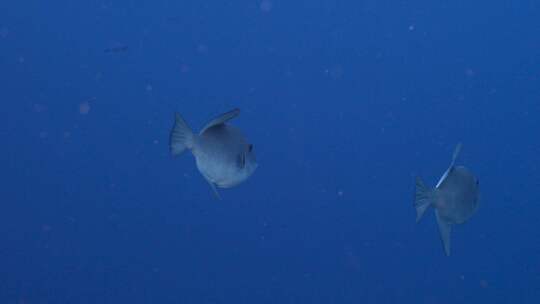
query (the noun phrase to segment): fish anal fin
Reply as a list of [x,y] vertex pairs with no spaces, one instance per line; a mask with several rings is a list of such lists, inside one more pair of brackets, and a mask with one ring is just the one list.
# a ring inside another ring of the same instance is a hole
[[213,182],[209,181],[208,182],[209,184],[212,189],[214,194],[218,200],[222,200],[222,199],[218,191],[216,186]]
[[205,125],[199,134],[203,133],[208,129],[213,127],[224,123],[238,116],[240,112],[241,111],[237,108],[234,109],[228,112],[224,113],[213,119]]
[[440,217],[438,210],[435,211],[435,212],[438,225],[441,239],[444,249],[446,255],[450,257],[450,252],[451,244],[450,240],[451,232],[451,224],[446,221]]

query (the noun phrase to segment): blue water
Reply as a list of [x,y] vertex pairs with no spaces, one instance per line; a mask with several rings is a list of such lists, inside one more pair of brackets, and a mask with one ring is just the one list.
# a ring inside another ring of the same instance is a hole
[[[401,303],[540,303],[540,140],[540,5],[538,1],[278,1],[34,1],[0,2],[0,160],[0,303]],[[232,123],[242,129],[255,148],[259,167],[251,178],[236,188],[221,190],[222,201],[217,200],[188,153],[175,159],[168,154],[168,137],[176,110],[197,130],[212,117],[236,107],[243,111]],[[432,210],[416,225],[413,204],[415,175],[433,187],[448,165],[456,143],[464,143],[458,164],[465,165],[481,179],[481,207],[468,223],[454,228],[451,257],[444,256]]]

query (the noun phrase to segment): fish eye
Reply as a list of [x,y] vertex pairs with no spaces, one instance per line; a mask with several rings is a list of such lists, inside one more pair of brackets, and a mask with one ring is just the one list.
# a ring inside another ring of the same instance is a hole
[[253,146],[254,145],[250,144],[248,146],[248,151],[251,152],[252,152],[253,148]]

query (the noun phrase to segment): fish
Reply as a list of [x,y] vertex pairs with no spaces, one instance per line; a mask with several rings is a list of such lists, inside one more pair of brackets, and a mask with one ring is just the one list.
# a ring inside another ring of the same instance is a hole
[[450,165],[433,189],[426,186],[420,177],[416,177],[416,188],[414,205],[417,213],[416,222],[418,223],[428,208],[433,207],[442,243],[446,256],[450,256],[450,249],[451,247],[450,238],[452,226],[458,224],[462,224],[472,217],[479,208],[479,180],[470,170],[463,166],[456,166],[455,162],[461,150],[462,145],[460,142],[455,148]]
[[194,133],[182,116],[177,112],[175,116],[174,124],[170,133],[169,146],[170,153],[174,157],[181,155],[185,150],[190,150],[195,158],[196,164],[199,171],[208,182],[217,198],[222,199],[217,188],[231,188],[241,183],[250,177],[258,167],[254,150],[253,144],[249,143],[246,138],[238,128],[228,123],[231,120],[237,117],[240,113],[240,109],[236,108],[232,110],[216,117],[206,124],[198,134]]

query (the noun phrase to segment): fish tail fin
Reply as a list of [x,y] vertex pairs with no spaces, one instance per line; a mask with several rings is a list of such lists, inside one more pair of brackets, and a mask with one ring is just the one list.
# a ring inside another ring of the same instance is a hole
[[420,177],[416,177],[416,188],[414,205],[417,213],[416,222],[419,222],[425,212],[433,202],[433,191],[426,186],[423,182]]
[[446,256],[450,256],[450,246],[451,224],[441,218],[437,210],[435,210],[436,217],[439,229],[441,239],[444,249]]
[[170,134],[169,146],[171,155],[176,156],[180,155],[184,150],[193,148],[194,136],[193,132],[186,122],[179,113],[175,113],[175,122]]

